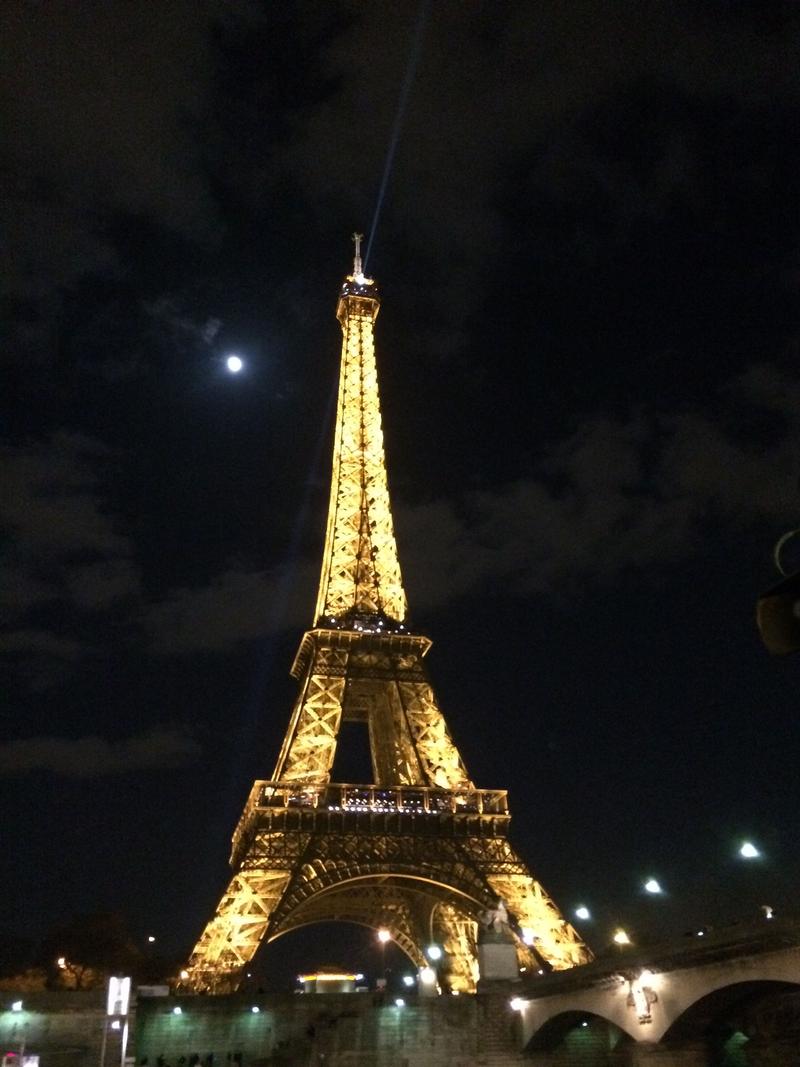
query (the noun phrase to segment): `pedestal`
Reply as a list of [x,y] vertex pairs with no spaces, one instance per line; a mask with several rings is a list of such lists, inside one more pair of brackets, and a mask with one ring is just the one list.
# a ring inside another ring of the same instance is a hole
[[483,931],[479,937],[478,944],[479,983],[478,991],[489,991],[497,983],[519,982],[520,978],[515,944],[511,936],[505,932]]

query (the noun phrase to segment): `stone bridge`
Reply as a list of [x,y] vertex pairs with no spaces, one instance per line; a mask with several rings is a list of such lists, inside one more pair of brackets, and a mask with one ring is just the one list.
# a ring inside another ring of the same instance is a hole
[[651,1065],[655,1067],[704,1067],[708,1064],[800,1066],[800,923],[773,919],[748,928],[735,927],[644,950],[626,946],[583,967],[530,978],[513,1002],[520,1016],[521,1042],[534,1065],[581,1064]]

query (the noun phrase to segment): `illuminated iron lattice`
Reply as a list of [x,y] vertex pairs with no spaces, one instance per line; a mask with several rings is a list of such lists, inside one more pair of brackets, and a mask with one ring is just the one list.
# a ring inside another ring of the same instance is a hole
[[[443,980],[453,991],[473,992],[478,977],[476,943],[479,914],[501,896],[519,924],[518,955],[521,966],[538,967],[544,957],[556,969],[588,961],[588,950],[506,839],[510,819],[505,790],[476,790],[450,734],[423,665],[431,641],[407,629],[405,598],[392,523],[383,445],[373,334],[379,301],[374,281],[362,275],[358,238],[354,271],[344,282],[337,309],[343,342],[329,514],[314,628],[305,633],[291,671],[301,686],[272,779],[255,783],[233,838],[232,879],[189,960],[184,988],[220,993],[235,989],[245,968],[262,942],[312,922],[349,921],[387,930],[418,967],[425,966],[424,947],[433,940],[444,948]],[[329,780],[342,720],[364,722],[369,734],[374,782],[361,785],[335,784]],[[522,940],[535,937],[535,952]]]

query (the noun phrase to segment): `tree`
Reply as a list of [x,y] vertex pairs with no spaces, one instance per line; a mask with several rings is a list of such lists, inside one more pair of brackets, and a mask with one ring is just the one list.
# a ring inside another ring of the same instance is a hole
[[77,915],[48,934],[41,943],[39,957],[41,965],[47,969],[50,987],[81,990],[96,988],[104,985],[110,974],[132,974],[138,970],[142,962],[142,955],[129,932],[125,920],[120,914],[111,912],[98,912],[90,914]]
[[0,991],[33,992],[45,989],[46,975],[43,969],[32,966],[35,955],[35,944],[30,940],[0,931]]

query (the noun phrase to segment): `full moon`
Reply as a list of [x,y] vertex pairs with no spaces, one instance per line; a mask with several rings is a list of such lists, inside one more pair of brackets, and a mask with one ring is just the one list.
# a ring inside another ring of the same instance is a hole
[[226,365],[228,370],[232,373],[237,373],[241,371],[243,367],[243,360],[237,355],[232,355],[227,356]]

